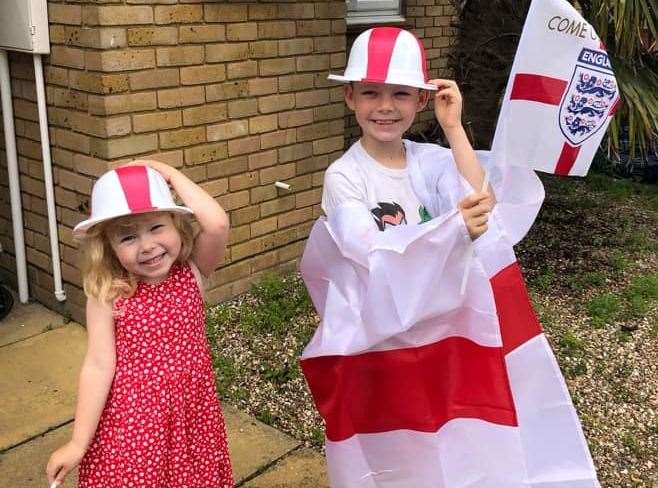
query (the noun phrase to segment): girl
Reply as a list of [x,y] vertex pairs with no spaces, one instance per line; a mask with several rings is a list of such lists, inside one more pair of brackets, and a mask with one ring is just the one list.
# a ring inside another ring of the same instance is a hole
[[[83,284],[87,299],[88,350],[80,373],[79,394],[72,439],[52,454],[47,466],[48,482],[57,487],[70,470],[80,463],[79,484],[81,488],[147,487],[151,488],[196,487],[233,487],[224,422],[217,397],[210,353],[204,333],[205,327],[201,277],[210,275],[223,257],[228,236],[228,218],[221,206],[202,189],[177,170],[157,161],[139,161],[105,173],[96,183],[92,193],[92,215],[75,227],[74,234],[81,242],[84,257]],[[171,185],[186,206],[176,206],[166,183]],[[195,236],[188,217],[193,212],[201,229]]]

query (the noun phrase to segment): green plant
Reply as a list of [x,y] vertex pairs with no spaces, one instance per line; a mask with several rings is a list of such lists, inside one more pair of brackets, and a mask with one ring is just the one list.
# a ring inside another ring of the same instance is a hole
[[610,293],[607,293],[593,298],[587,305],[587,310],[594,326],[599,327],[609,324],[615,321],[621,308],[621,303],[618,297]]

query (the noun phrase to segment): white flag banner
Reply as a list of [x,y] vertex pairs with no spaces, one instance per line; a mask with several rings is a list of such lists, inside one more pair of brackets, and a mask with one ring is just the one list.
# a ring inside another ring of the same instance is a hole
[[508,82],[492,146],[496,159],[515,165],[526,165],[537,170],[554,174],[583,176],[587,173],[609,123],[619,104],[619,89],[605,47],[591,25],[565,0],[533,0],[526,19]]
[[[328,219],[320,218],[311,232],[301,264],[302,275],[322,322],[302,355],[301,364],[317,408],[325,422],[327,466],[333,488],[590,488],[599,486],[589,451],[561,372],[533,310],[512,247],[528,230],[541,204],[544,191],[531,168],[490,167],[498,201],[487,232],[475,241],[475,258],[468,264],[470,276],[463,295],[459,289],[467,252],[472,244],[456,205],[463,195],[453,191],[447,203],[443,185],[455,189],[462,184],[453,162],[437,149],[408,167],[415,193],[435,219],[420,225],[395,227],[379,231],[367,206],[354,203],[337,208]],[[487,165],[488,154],[479,152],[479,158]]]

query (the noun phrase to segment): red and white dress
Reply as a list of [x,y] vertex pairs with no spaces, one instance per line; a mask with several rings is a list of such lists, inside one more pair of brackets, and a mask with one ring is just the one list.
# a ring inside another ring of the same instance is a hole
[[217,395],[211,357],[205,333],[205,319],[202,295],[190,265],[175,264],[164,282],[152,285],[140,282],[133,297],[118,299],[115,304],[116,372],[95,437],[80,466],[79,483],[80,488],[184,488],[233,487],[233,482],[224,421]]

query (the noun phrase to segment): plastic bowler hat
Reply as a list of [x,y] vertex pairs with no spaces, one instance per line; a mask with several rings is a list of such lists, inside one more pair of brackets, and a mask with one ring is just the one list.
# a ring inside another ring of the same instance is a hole
[[398,28],[388,27],[377,27],[364,32],[356,38],[351,49],[346,69],[343,76],[330,74],[329,79],[342,82],[370,82],[403,85],[429,90],[437,90],[436,86],[428,83],[427,68],[423,44],[411,33]]
[[194,213],[189,208],[176,205],[171,194],[167,183],[160,173],[149,167],[136,165],[120,167],[103,174],[94,185],[91,198],[91,217],[75,226],[73,233],[76,237],[82,237],[93,225],[115,218],[127,215],[158,211],[169,211],[183,213]]

